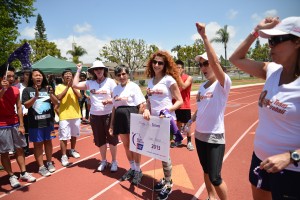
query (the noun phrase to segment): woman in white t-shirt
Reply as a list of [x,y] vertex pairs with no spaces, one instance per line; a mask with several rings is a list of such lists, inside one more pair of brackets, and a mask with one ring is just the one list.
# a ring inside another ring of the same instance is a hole
[[[150,113],[154,116],[159,116],[163,115],[166,117],[171,117],[171,120],[176,120],[175,110],[181,106],[183,102],[179,89],[178,84],[182,84],[178,69],[176,64],[169,53],[162,51],[158,51],[150,57],[148,62],[146,70],[147,76],[151,78],[148,82],[147,96],[148,96],[147,104],[146,108],[143,113],[144,119],[150,119]],[[164,178],[160,182],[155,185],[154,190],[156,191],[160,191],[159,196],[160,199],[167,199],[172,190],[172,185],[173,185],[171,177],[172,165],[170,158],[169,162],[162,162],[164,174]],[[175,103],[172,105],[172,98],[175,99]],[[176,123],[174,126],[177,128]]]
[[111,167],[110,172],[117,172],[118,167],[116,159],[118,139],[117,135],[111,135],[109,132],[112,108],[112,92],[116,85],[115,81],[112,79],[107,77],[108,75],[108,68],[100,61],[95,61],[92,66],[88,71],[92,74],[93,78],[90,80],[79,82],[80,78],[79,77],[82,67],[81,63],[77,64],[77,71],[73,81],[73,87],[77,89],[84,90],[90,90],[90,99],[91,103],[90,114],[90,123],[92,128],[94,139],[95,145],[99,148],[101,156],[101,161],[99,166],[97,169],[98,171],[102,171],[109,165],[106,159],[107,143],[109,143],[112,159]]
[[[280,22],[278,18],[267,18],[261,21],[231,56],[230,61],[242,70],[252,75],[266,80],[263,90],[259,98],[259,121],[254,140],[254,150],[249,174],[249,178],[252,188],[252,194],[254,199],[300,199],[300,189],[299,185],[300,175],[300,169],[299,165],[300,157],[300,77],[300,17],[288,17]],[[261,62],[248,59],[246,55],[252,43],[259,37],[268,38],[270,53],[273,62]]]
[[132,82],[128,79],[129,73],[129,69],[124,65],[120,65],[115,68],[115,75],[117,80],[119,84],[114,88],[113,93],[113,106],[111,125],[110,132],[115,135],[119,135],[123,143],[126,154],[128,160],[130,165],[130,169],[123,175],[121,179],[122,181],[132,179],[132,183],[135,185],[139,184],[143,175],[140,167],[141,155],[135,152],[130,151],[129,147],[130,141],[130,113],[142,113],[146,100],[140,88],[136,83]]
[[217,195],[222,200],[228,199],[227,192],[227,186],[221,175],[222,165],[225,149],[225,139],[224,116],[225,109],[231,85],[231,78],[224,72],[217,56],[209,41],[205,32],[205,24],[196,23],[197,30],[201,37],[204,43],[206,52],[201,55],[196,56],[195,59],[199,64],[200,69],[207,81],[200,85],[196,98],[197,102],[197,109],[192,117],[190,122],[188,122],[188,126],[194,121],[196,121],[195,140],[198,155],[204,174],[204,179],[209,198],[208,199],[213,200],[217,199]]

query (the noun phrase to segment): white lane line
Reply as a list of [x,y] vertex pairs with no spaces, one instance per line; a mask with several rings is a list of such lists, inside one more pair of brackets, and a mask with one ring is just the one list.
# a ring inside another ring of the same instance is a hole
[[[97,197],[101,195],[111,188],[115,186],[116,184],[120,183],[120,180],[118,180],[116,181],[110,185],[99,192],[93,196],[89,198],[89,200],[93,200],[97,198]],[[146,165],[154,160],[154,158],[149,159],[147,162],[146,162],[141,165],[141,167],[145,166]]]
[[[258,120],[252,124],[239,138],[229,150],[225,155],[223,159],[223,164],[227,158],[228,158],[231,153],[239,143],[245,136],[258,122]],[[200,187],[199,189],[191,200],[197,200],[203,191],[204,191],[205,187],[205,183],[203,183]]]

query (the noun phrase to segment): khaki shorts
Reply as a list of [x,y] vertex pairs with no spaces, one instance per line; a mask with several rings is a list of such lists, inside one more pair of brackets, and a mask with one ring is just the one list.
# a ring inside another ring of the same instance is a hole
[[19,126],[13,126],[15,127],[0,128],[0,153],[6,153],[12,151],[13,151],[18,148],[22,148],[26,146],[26,142],[25,135],[24,135],[18,131]]

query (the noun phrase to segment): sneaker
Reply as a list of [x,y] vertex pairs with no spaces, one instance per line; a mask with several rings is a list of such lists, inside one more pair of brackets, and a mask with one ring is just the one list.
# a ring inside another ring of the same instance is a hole
[[194,147],[192,143],[190,141],[189,143],[188,141],[187,148],[189,151],[193,151],[194,149]]
[[164,187],[166,184],[170,185],[171,188],[173,186],[172,179],[169,184],[165,179],[164,177],[163,179],[162,179],[154,186],[154,190],[157,191],[161,191]]
[[24,175],[21,174],[20,176],[20,180],[22,181],[31,183],[36,181],[36,178],[32,176],[32,174],[27,172],[26,171]]
[[108,161],[105,160],[101,161],[99,167],[96,169],[101,172],[102,171],[107,167],[107,162]]
[[175,142],[176,147],[177,147],[183,144],[182,143],[181,141],[176,141],[178,142]]
[[52,173],[55,172],[56,169],[55,168],[52,162],[52,161],[48,162],[47,163],[47,167],[48,171]]
[[134,178],[135,171],[130,168],[121,178],[121,181],[123,181],[131,179],[133,176]]
[[175,148],[176,146],[175,142],[171,142],[170,145],[171,148]]
[[116,172],[118,170],[118,166],[117,161],[113,161],[111,164],[111,168],[110,171],[112,172]]
[[132,179],[132,184],[137,185],[139,184],[143,175],[142,171],[135,171],[134,174],[133,181]]
[[168,184],[166,184],[162,189],[159,194],[158,197],[159,200],[164,200],[168,198],[169,194],[171,194],[172,190],[172,186]]
[[74,149],[75,150],[70,150],[70,155],[75,158],[80,158],[80,154]]
[[18,182],[18,177],[14,175],[13,175],[9,177],[10,184],[12,188],[16,188],[21,186],[19,180]]
[[63,167],[65,167],[69,165],[70,164],[68,160],[68,157],[65,155],[64,154],[61,158],[61,162]]
[[38,173],[39,171],[39,174],[45,177],[47,177],[51,175],[51,174],[45,166],[41,166],[43,167],[40,167]]

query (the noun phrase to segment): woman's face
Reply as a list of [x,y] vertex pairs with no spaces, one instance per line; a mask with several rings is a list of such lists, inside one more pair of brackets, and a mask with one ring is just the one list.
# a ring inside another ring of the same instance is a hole
[[93,71],[95,74],[97,78],[98,79],[102,79],[102,78],[104,75],[104,68],[95,68]]
[[152,67],[154,71],[154,72],[157,76],[157,74],[162,74],[165,64],[163,57],[157,56],[152,60]]
[[32,80],[34,85],[41,86],[42,85],[43,77],[41,73],[37,71],[34,71],[32,74]]
[[128,75],[124,69],[122,71],[117,74],[116,75],[118,81],[122,86],[126,85],[126,84],[128,80]]
[[199,64],[200,69],[203,74],[207,80],[212,79],[210,78],[214,77],[214,73],[209,64],[208,60],[204,60],[204,59],[200,61]]

